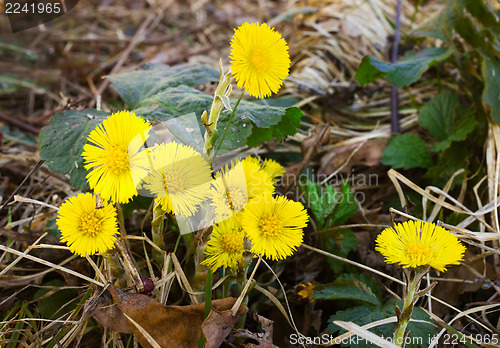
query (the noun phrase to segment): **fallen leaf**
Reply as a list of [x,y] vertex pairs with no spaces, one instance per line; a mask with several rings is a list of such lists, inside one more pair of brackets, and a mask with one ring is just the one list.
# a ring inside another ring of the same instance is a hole
[[[483,281],[467,268],[465,267],[454,266],[449,268],[447,272],[441,275],[444,278],[464,280],[472,281],[474,283],[466,282],[456,282],[440,281],[436,287],[432,291],[432,295],[436,297],[444,300],[450,305],[457,306],[459,302],[459,297],[466,292],[475,292],[483,286]],[[485,277],[491,279],[495,279],[497,276],[495,271],[491,263],[484,263],[482,258],[476,258],[473,252],[467,249],[464,256],[464,262],[474,269],[480,274],[485,274]],[[435,314],[441,317],[450,309],[438,302],[434,301],[432,307]],[[471,262],[467,260],[474,260]]]
[[[161,348],[196,347],[200,338],[205,309],[205,303],[185,306],[166,306],[146,295],[135,293],[129,294],[111,285],[108,290],[112,297],[115,306],[110,306],[103,312],[97,315],[101,317],[98,321],[105,326],[118,332],[128,333],[132,332],[143,347],[153,347],[149,342],[153,340]],[[212,301],[212,318],[205,323],[205,327],[210,326],[222,328],[227,332],[220,341],[221,334],[217,335],[212,334],[207,339],[207,347],[218,347],[216,339],[220,340],[219,346],[234,325],[249,309],[242,304],[236,316],[232,318],[230,310],[236,301],[235,297]],[[122,320],[122,316],[129,322],[129,326],[115,323]],[[102,319],[106,312],[110,320]],[[121,314],[117,313],[114,308],[118,309]],[[141,331],[146,332],[146,337]]]
[[318,174],[329,175],[342,167],[340,173],[350,174],[353,166],[361,165],[369,167],[375,166],[381,163],[382,156],[382,152],[387,142],[387,139],[373,139],[366,141],[353,155],[352,153],[359,145],[359,143],[352,144],[338,148],[334,148],[322,157],[320,167]]
[[216,348],[220,346],[232,329],[237,322],[248,310],[247,306],[240,307],[240,309],[237,316],[232,316],[231,307],[227,310],[222,311],[212,310],[209,315],[201,325],[204,334],[207,342],[206,344],[206,348]]
[[258,344],[250,343],[245,344],[244,347],[247,348],[259,347],[262,348],[274,348],[279,347],[273,344],[273,335],[274,321],[266,318],[254,312],[253,319],[258,322],[264,331],[263,333],[253,333],[248,330],[239,330],[233,335],[236,337],[247,338],[258,342]]
[[129,334],[133,332],[131,326],[128,321],[119,308],[117,304],[113,303],[112,299],[104,295],[97,299],[96,303],[96,307],[93,312],[94,317],[98,322],[100,324],[107,328],[120,333],[125,333]]
[[246,344],[242,347],[247,348],[252,348],[256,347],[263,348],[279,348],[279,347],[273,344],[262,339],[260,335],[256,333],[253,333],[247,330],[238,330],[234,335],[234,337],[246,338],[257,341],[258,343],[259,344],[249,343]]
[[264,331],[264,336],[263,334],[262,339],[270,343],[274,342],[273,341],[273,327],[274,321],[273,321],[262,316],[254,312],[253,318],[259,323]]

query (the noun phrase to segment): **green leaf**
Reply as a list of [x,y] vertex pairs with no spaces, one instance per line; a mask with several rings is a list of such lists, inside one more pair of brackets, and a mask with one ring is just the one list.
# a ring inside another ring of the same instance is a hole
[[68,110],[57,114],[51,119],[49,126],[45,127],[41,130],[39,138],[41,147],[40,156],[46,163],[50,169],[59,174],[71,174],[72,185],[78,188],[83,189],[86,185],[85,177],[87,172],[83,166],[83,159],[81,155],[83,151],[83,147],[89,134],[108,114],[104,112],[93,109],[88,109],[81,111]]
[[51,217],[51,218],[47,220],[47,222],[45,226],[44,232],[48,232],[51,235],[59,240],[61,237],[61,232],[60,232],[56,222],[56,218],[58,217]]
[[472,16],[473,16],[486,27],[491,27],[499,30],[500,25],[493,9],[489,5],[486,1],[478,0],[465,0],[467,9]]
[[[236,110],[235,116],[223,140],[221,150],[229,150],[246,145],[246,140],[252,133],[253,127],[266,128],[273,127],[271,134],[281,140],[287,135],[295,133],[302,114],[298,108],[286,108],[267,106],[255,102],[242,100]],[[133,112],[149,120],[163,121],[194,112],[199,119],[204,110],[210,109],[213,98],[193,88],[185,86],[169,88],[142,101]],[[220,143],[222,134],[228,122],[231,112],[225,108],[221,113],[218,125],[219,136],[216,147]],[[231,104],[234,109],[237,100],[232,99]],[[204,133],[204,128],[199,121],[200,130]]]
[[357,238],[355,234],[352,230],[348,229],[338,229],[337,234],[342,237],[341,238],[340,248],[343,254],[346,255],[350,252],[356,250],[357,248]]
[[383,151],[383,155],[382,162],[395,168],[400,168],[407,169],[420,167],[423,168],[429,168],[433,163],[430,152],[429,152],[425,143],[418,135],[406,133],[408,134],[397,135],[390,139]]
[[[365,305],[354,307],[344,311],[337,311],[335,315],[331,316],[329,320],[330,324],[327,329],[332,333],[340,332],[341,335],[346,332],[332,322],[338,320],[347,322],[351,321],[361,326],[380,320],[388,318],[395,315],[395,305],[402,306],[402,301],[392,299],[382,306]],[[429,316],[419,307],[415,307],[412,314],[412,319],[424,322],[418,322],[410,321],[408,325],[409,337],[411,338],[405,346],[407,348],[419,348],[429,346],[433,337],[437,333],[437,329],[433,322],[429,320]],[[388,340],[392,339],[392,333],[395,328],[395,323],[387,323],[389,324],[380,325],[370,329],[370,331]],[[346,347],[378,347],[360,338],[355,338],[341,342],[341,346]]]
[[459,7],[464,8],[456,4],[460,1],[453,0],[443,7],[443,10],[436,15],[413,33],[414,36],[423,37],[433,37],[441,40],[446,43],[451,42],[453,37],[452,34],[454,26],[455,26],[456,20],[463,16],[463,9],[461,12]]
[[107,78],[112,82],[112,86],[118,93],[130,108],[135,108],[145,99],[170,87],[176,87],[181,85],[192,86],[197,86],[205,83],[219,80],[219,71],[211,66],[201,65],[179,65],[172,67],[160,64],[152,64],[143,66],[143,70],[134,71],[112,75]]
[[150,208],[153,198],[140,195],[139,195],[132,197],[132,200],[125,204],[121,205],[123,212],[124,219],[126,219],[137,209],[142,209],[147,210]]
[[410,85],[419,79],[423,73],[433,65],[446,59],[451,55],[452,51],[448,49],[432,47],[419,52],[409,52],[395,64],[380,61],[370,56],[365,56],[362,61],[356,73],[356,79],[362,86],[368,83],[384,77],[387,81],[393,84],[398,88]]
[[286,109],[285,114],[277,124],[268,128],[254,127],[251,134],[247,139],[247,144],[249,147],[253,147],[261,145],[262,141],[270,141],[276,138],[279,142],[280,141],[284,140],[287,136],[296,134],[297,130],[300,125],[300,120],[303,114],[299,108],[295,107],[291,107]]
[[[440,154],[436,164],[430,167],[424,177],[433,180],[433,184],[439,187],[443,187],[446,183],[456,171],[462,168],[466,169],[465,175],[467,175],[468,161],[472,154],[469,150],[470,146],[469,142],[458,142],[460,143],[455,143]],[[460,184],[462,176],[458,176],[455,180],[452,189],[456,184]]]
[[357,205],[354,200],[354,197],[347,182],[343,182],[342,191],[339,192],[329,184],[323,186],[308,179],[305,183],[300,183],[306,204],[311,208],[319,229],[328,228],[342,224],[354,215],[357,210]]
[[358,209],[358,205],[356,204],[354,196],[349,185],[347,181],[344,181],[342,185],[341,195],[341,199],[338,203],[338,205],[329,225],[329,227],[334,226],[338,226],[344,223],[348,220],[355,215]]
[[500,100],[499,96],[500,86],[500,64],[495,60],[487,56],[484,56],[484,64],[482,68],[482,72],[483,78],[485,82],[485,87],[483,93],[483,101],[491,107],[491,114],[494,121],[498,124],[500,124]]
[[451,92],[447,91],[441,93],[426,103],[420,110],[419,121],[431,134],[439,143],[433,146],[436,151],[441,151],[449,147],[452,142],[464,140],[471,131],[478,125],[471,111],[459,103],[459,96]]
[[[347,257],[348,253],[357,249],[357,237],[350,229],[338,229],[321,235],[321,246],[323,250],[338,256]],[[328,257],[327,256],[326,261],[334,274],[339,274],[348,271],[350,266],[344,262]]]
[[311,299],[332,300],[351,300],[368,303],[374,305],[381,305],[381,301],[379,297],[377,286],[372,278],[364,274],[360,275],[350,274],[339,277],[332,284],[318,285],[314,288],[315,292]]
[[[55,287],[55,289],[45,288],[41,288],[35,292],[33,298],[39,302],[37,309],[43,318],[51,319],[71,311],[76,308],[78,297],[78,293],[73,289],[64,289],[65,283],[59,279],[55,279],[44,283],[44,286],[48,286]],[[47,294],[54,290],[56,291],[52,294]],[[60,290],[56,288],[60,286]]]

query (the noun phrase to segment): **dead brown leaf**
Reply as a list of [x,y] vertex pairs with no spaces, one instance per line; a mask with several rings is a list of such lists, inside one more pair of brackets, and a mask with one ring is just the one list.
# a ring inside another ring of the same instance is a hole
[[333,149],[324,155],[321,159],[320,169],[318,173],[328,175],[342,167],[340,173],[350,173],[353,166],[361,165],[371,167],[380,164],[382,157],[382,152],[387,142],[387,139],[373,139],[366,141],[353,155],[352,153],[359,145],[359,143],[353,144],[338,148]]
[[207,342],[206,344],[206,348],[216,348],[220,346],[231,330],[237,322],[248,310],[247,306],[240,307],[240,311],[236,317],[232,316],[231,309],[232,305],[226,310],[222,311],[212,310],[209,315],[201,325],[204,334]]
[[[205,308],[204,303],[185,306],[165,306],[148,296],[135,293],[129,294],[111,285],[108,290],[113,299],[114,305],[109,306],[101,313],[96,316],[101,324],[111,329],[124,333],[133,333],[143,347],[151,347],[147,337],[140,332],[144,330],[161,348],[196,347],[201,333],[202,326],[211,334],[207,338],[207,347],[218,347],[230,331],[234,325],[249,309],[243,304],[234,318],[230,311],[236,300],[235,298],[226,298],[212,301],[212,313],[205,322],[204,314]],[[129,323],[129,329],[122,321],[124,317]],[[219,330],[224,331],[217,334],[212,330]],[[101,319],[107,315],[108,319]]]
[[133,332],[131,326],[129,322],[118,307],[108,296],[102,296],[96,300],[96,308],[93,312],[94,317],[99,323],[105,327],[117,332],[129,334]]
[[[451,268],[444,274],[444,278],[473,281],[473,283],[469,282],[452,282],[442,281],[432,290],[432,294],[437,297],[444,300],[450,305],[457,306],[459,302],[459,296],[466,292],[474,292],[478,290],[483,286],[483,282],[481,282],[475,274],[465,267],[461,266],[456,266]],[[478,273],[482,274],[491,279],[496,279],[496,273],[491,263],[484,263],[483,259],[477,258],[470,262],[468,260],[474,258],[474,253],[468,249],[465,251],[465,263],[476,270]],[[433,302],[433,312],[437,315],[442,317],[448,310],[448,308],[437,302]]]

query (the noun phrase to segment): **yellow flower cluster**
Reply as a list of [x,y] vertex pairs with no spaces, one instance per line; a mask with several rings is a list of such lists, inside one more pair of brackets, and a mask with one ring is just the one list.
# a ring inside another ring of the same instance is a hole
[[231,169],[227,166],[218,173],[212,189],[212,203],[218,216],[224,220],[215,226],[206,250],[208,258],[201,263],[211,267],[214,271],[220,267],[236,267],[241,260],[244,249],[244,235],[248,238],[251,245],[250,252],[275,260],[280,260],[290,256],[303,241],[303,228],[307,226],[308,216],[303,204],[285,198],[273,196],[275,179],[285,171],[275,160],[266,160],[261,163],[259,159],[254,157],[247,157],[241,161],[231,162]]
[[[60,208],[57,222],[62,234],[62,240],[68,243],[71,251],[82,256],[111,249],[117,233],[116,212],[111,203],[128,203],[142,188],[155,197],[155,204],[167,212],[188,217],[195,216],[203,202],[209,202],[215,213],[215,221],[220,222],[215,228],[207,252],[212,267],[235,266],[234,262],[227,261],[229,257],[217,258],[221,251],[230,255],[242,252],[243,237],[247,235],[253,244],[252,251],[278,260],[290,255],[302,241],[302,229],[307,223],[307,214],[301,204],[272,196],[276,179],[285,172],[276,161],[253,158],[233,162],[218,172],[213,180],[210,166],[201,153],[189,146],[173,142],[158,144],[154,148],[143,149],[152,127],[150,123],[128,111],[121,111],[109,116],[89,134],[83,150],[84,167],[88,172],[86,177],[90,187],[98,196],[88,193],[69,198]],[[231,54],[232,72],[236,79],[238,86],[243,87],[253,96],[262,98],[277,92],[288,74],[290,63],[287,44],[280,34],[266,24],[246,23],[235,31],[231,44]],[[223,221],[238,216],[237,224]]]
[[[62,241],[67,242],[71,251],[82,256],[104,251],[113,247],[114,234],[119,232],[109,225],[110,220],[116,222],[116,209],[107,203],[125,203],[138,194],[137,188],[142,186],[156,197],[156,204],[161,205],[164,210],[186,216],[191,216],[196,212],[198,205],[209,197],[210,191],[211,170],[202,155],[190,147],[173,142],[156,146],[152,150],[142,149],[152,125],[127,110],[110,115],[88,135],[88,142],[83,149],[84,166],[89,171],[87,178],[90,188],[100,195],[104,208],[99,207],[98,199],[90,194],[80,195],[68,199],[59,209],[58,225],[62,235]],[[94,211],[89,210],[94,206]]]

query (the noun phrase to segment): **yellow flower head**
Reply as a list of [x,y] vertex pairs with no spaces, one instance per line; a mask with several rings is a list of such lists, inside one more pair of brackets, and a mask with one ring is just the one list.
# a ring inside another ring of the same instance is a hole
[[284,174],[285,172],[284,168],[276,161],[272,159],[265,159],[262,168],[266,173],[270,175],[272,179],[275,179]]
[[116,217],[117,213],[113,205],[103,201],[103,207],[96,207],[96,197],[91,193],[81,193],[76,196],[71,197],[64,202],[59,209],[56,221],[61,234],[61,241],[66,243],[69,247],[70,251],[81,256],[92,255],[97,252],[102,252],[114,248],[115,234],[119,234]]
[[399,223],[393,228],[387,228],[380,233],[377,238],[375,250],[379,251],[385,258],[385,263],[397,263],[405,268],[416,268],[420,266],[429,266],[441,271],[446,271],[446,266],[458,264],[462,260],[466,248],[459,242],[456,236],[443,228],[431,223],[410,220],[403,223]]
[[286,42],[279,33],[265,23],[260,25],[257,23],[243,23],[235,32],[231,42],[231,53],[230,55],[232,72],[236,79],[238,87],[243,87],[248,91],[250,95],[259,98],[270,96],[273,93],[277,93],[282,84],[282,80],[289,75],[290,60],[288,52],[288,46]]
[[241,161],[245,165],[254,167],[259,166],[262,171],[270,176],[273,180],[280,176],[282,176],[285,172],[284,168],[276,161],[272,159],[265,159],[262,163],[258,157],[248,156]]
[[303,240],[303,228],[307,226],[308,216],[306,211],[301,203],[289,200],[282,196],[276,197],[267,194],[256,198],[249,202],[242,213],[240,219],[243,228],[253,245],[251,251],[257,254],[265,256],[274,260],[284,259],[293,253]]
[[113,202],[126,203],[137,194],[137,186],[146,172],[147,161],[144,151],[139,151],[147,137],[147,133],[151,128],[150,124],[129,111],[121,111],[108,117],[95,129],[88,136],[88,143],[84,146],[82,155],[85,161],[84,167],[90,171],[87,175],[87,179],[91,188],[102,196],[103,200],[112,200]]
[[240,226],[236,223],[234,219],[230,218],[225,220],[218,224],[214,225],[210,240],[208,241],[205,253],[207,258],[201,263],[212,268],[212,271],[216,271],[220,267],[228,267],[233,268],[238,266],[238,263],[242,263],[242,257],[244,249],[244,239],[245,235]]
[[212,188],[212,204],[215,208],[215,212],[217,216],[217,221],[219,221],[241,211],[247,203],[251,199],[265,193],[274,193],[274,187],[270,177],[261,170],[259,165],[252,161],[239,161],[231,162],[231,168],[228,166],[218,172]]
[[189,217],[195,214],[200,204],[209,198],[210,193],[211,171],[207,161],[192,147],[174,142],[158,144],[150,153],[152,164],[151,172],[145,177],[143,187],[156,196],[155,202],[168,212]]
[[311,297],[315,294],[314,285],[313,283],[309,282],[305,283],[300,283],[297,287],[297,296],[300,302],[301,301],[314,302],[315,300],[309,298]]

